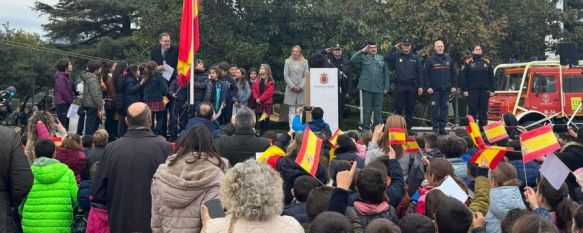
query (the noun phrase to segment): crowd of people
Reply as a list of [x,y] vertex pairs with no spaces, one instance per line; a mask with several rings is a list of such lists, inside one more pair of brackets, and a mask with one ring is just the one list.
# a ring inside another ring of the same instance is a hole
[[[512,149],[495,168],[490,168],[487,160],[469,161],[477,148],[468,132],[461,128],[445,133],[440,101],[446,101],[450,93],[458,91],[453,59],[443,53],[443,41],[435,42],[436,55],[425,60],[425,69],[417,56],[411,54],[411,40],[402,40],[384,57],[377,55],[376,44],[371,43],[348,59],[342,56],[342,47],[338,45],[317,52],[313,59],[323,67],[339,67],[341,106],[352,88],[351,63],[362,63],[363,72],[357,87],[363,92],[365,118],[362,131],[352,130],[337,136],[333,145],[331,127],[323,121],[324,111],[317,107],[311,109],[313,119],[304,124],[301,119],[304,103],[305,80],[309,67],[298,46],[294,46],[284,68],[286,87],[284,103],[290,106],[290,131],[268,138],[262,137],[269,128],[269,118],[273,111],[274,78],[268,63],[248,71],[227,63],[219,63],[206,70],[204,61],[196,61],[194,80],[195,109],[193,118],[188,117],[188,87],[179,86],[173,73],[166,81],[163,66],[176,66],[176,48],[171,46],[169,34],[160,35],[160,46],[151,50],[153,60],[140,65],[128,60],[105,64],[91,59],[82,75],[83,85],[75,91],[71,80],[72,64],[68,59],[58,60],[55,78],[56,117],[46,111],[33,111],[23,136],[3,126],[0,130],[0,232],[227,232],[396,233],[468,233],[583,232],[583,209],[577,204],[583,200],[583,181],[571,174],[557,190],[539,171],[544,157],[523,164],[519,135],[524,132],[513,115],[507,112],[502,119],[509,137],[494,144]],[[411,110],[408,104],[425,91],[434,96],[434,132],[423,134],[421,151],[411,153],[389,139],[390,129],[410,130]],[[475,46],[473,59],[466,60],[463,70],[468,77],[481,73],[480,81],[462,87],[463,94],[477,98],[475,106],[480,106],[492,90],[490,62],[480,57],[481,47]],[[583,167],[583,128],[560,135],[562,148],[555,154],[573,171]],[[399,110],[405,114],[389,115],[382,124],[379,103],[388,91],[388,62],[395,62]],[[314,173],[307,172],[297,161],[301,153],[307,127],[323,140]],[[81,107],[77,133],[68,133],[68,110],[77,100]],[[441,184],[452,180],[468,197],[464,202],[449,196]],[[471,111],[484,126],[482,106]]]
[[[524,131],[516,129],[512,114],[505,114],[504,121],[510,137],[495,144],[513,148],[495,168],[490,169],[486,159],[473,163],[469,158],[477,149],[465,129],[457,129],[444,137],[430,132],[423,136],[423,149],[419,152],[407,152],[400,144],[390,144],[388,128],[407,129],[406,119],[399,115],[391,115],[371,133],[348,131],[338,137],[336,145],[331,145],[329,133],[314,132],[325,141],[314,175],[309,173],[296,162],[304,142],[302,129],[278,135],[274,141],[255,134],[256,112],[243,105],[224,128],[209,123],[214,113],[213,103],[201,102],[196,114],[198,121],[190,121],[175,147],[153,130],[153,112],[147,103],[137,102],[128,106],[124,120],[128,131],[112,143],[108,141],[109,133],[101,128],[90,136],[67,134],[57,119],[47,112],[37,111],[29,120],[28,136],[21,137],[11,129],[0,127],[0,137],[4,143],[0,147],[0,208],[0,232],[77,232],[81,229],[87,232],[366,232],[374,233],[395,232],[449,232],[453,233],[482,232],[583,232],[583,210],[578,203],[583,200],[581,189],[583,182],[572,175],[557,189],[538,170],[545,157],[523,164],[518,136]],[[555,154],[572,170],[583,167],[583,128],[561,137],[562,149]],[[469,197],[463,202],[447,195],[441,184],[449,179],[453,180]],[[261,162],[256,155],[278,150],[285,156],[273,156]]]

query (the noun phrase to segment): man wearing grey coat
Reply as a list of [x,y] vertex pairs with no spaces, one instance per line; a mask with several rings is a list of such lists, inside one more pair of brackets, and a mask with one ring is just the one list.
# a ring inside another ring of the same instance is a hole
[[304,58],[301,52],[301,48],[299,45],[295,45],[292,49],[292,53],[290,57],[285,60],[284,71],[284,78],[286,85],[284,100],[284,104],[288,105],[289,109],[288,113],[290,130],[292,126],[292,121],[295,115],[295,110],[300,106],[304,105],[305,101],[305,93],[304,91],[308,75],[309,75],[309,69],[308,60]]
[[[367,46],[361,50],[357,52],[351,57],[350,61],[354,63],[361,63],[362,67],[362,73],[357,88],[361,90],[362,94],[362,103],[363,113],[361,122],[363,131],[370,131],[371,128],[381,123],[381,112],[383,101],[383,96],[388,93],[389,87],[389,71],[388,64],[385,63],[382,55],[377,54],[377,46],[375,42],[369,42]],[[374,107],[374,120],[371,126],[371,114]]]

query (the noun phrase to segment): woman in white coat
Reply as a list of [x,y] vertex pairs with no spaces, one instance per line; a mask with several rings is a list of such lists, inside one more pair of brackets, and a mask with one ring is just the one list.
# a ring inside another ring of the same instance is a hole
[[298,45],[294,45],[291,50],[291,56],[285,60],[284,73],[284,77],[286,84],[284,102],[289,108],[289,112],[288,110],[290,129],[293,117],[294,118],[296,109],[301,106],[305,104],[305,93],[304,91],[306,83],[307,78],[309,74],[309,68],[308,61],[303,56],[301,52],[301,47]]

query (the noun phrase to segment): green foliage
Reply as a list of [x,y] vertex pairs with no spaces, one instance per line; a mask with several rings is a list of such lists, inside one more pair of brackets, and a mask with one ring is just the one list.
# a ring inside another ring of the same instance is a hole
[[131,25],[134,19],[138,17],[137,8],[140,1],[128,0],[121,1],[111,0],[102,0],[98,1],[88,0],[61,0],[54,6],[52,6],[38,1],[34,3],[33,9],[49,16],[49,22],[43,25],[48,37],[54,40],[65,40],[75,44],[79,43],[84,44],[91,44],[101,38],[110,37],[115,39],[126,36],[130,36],[132,32]]
[[[17,94],[21,99],[25,100],[31,97],[33,92],[33,80],[34,82],[34,94],[43,91],[47,91],[52,88],[52,76],[55,69],[54,65],[58,57],[52,54],[46,54],[23,47],[19,47],[7,46],[3,44],[0,48],[0,54],[4,55],[0,57],[0,76],[3,80],[0,83],[0,88],[4,89],[9,86],[15,86],[17,90]],[[43,47],[48,47],[41,39],[39,35],[35,34],[27,33],[21,30],[11,29],[8,24],[3,24],[0,30],[0,41],[9,43],[14,42],[19,44]]]

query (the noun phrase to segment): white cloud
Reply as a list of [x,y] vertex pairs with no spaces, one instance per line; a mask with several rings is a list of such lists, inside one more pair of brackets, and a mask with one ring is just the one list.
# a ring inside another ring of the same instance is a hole
[[[37,12],[31,9],[35,1],[36,0],[11,0],[13,1],[6,0],[2,0],[1,3],[2,7],[0,7],[0,23],[4,23],[9,22],[11,28],[22,29],[28,32],[32,32],[37,33],[43,35],[42,26],[40,26],[48,20],[46,15],[39,16],[39,12]],[[59,0],[42,0],[40,1],[51,5],[56,4]]]

